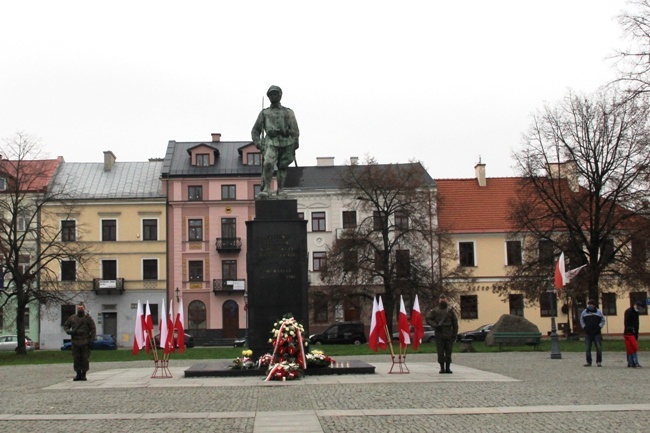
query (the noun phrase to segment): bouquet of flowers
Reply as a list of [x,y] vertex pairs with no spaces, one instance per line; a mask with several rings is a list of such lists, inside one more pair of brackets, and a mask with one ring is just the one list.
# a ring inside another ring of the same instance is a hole
[[336,361],[329,356],[325,355],[322,351],[318,350],[312,350],[310,353],[306,354],[306,361],[308,367],[315,367],[317,368],[328,367]]
[[269,365],[268,374],[266,380],[289,380],[302,378],[302,369],[307,368],[304,348],[308,343],[303,340],[302,334],[304,330],[303,326],[299,323],[290,315],[286,315],[281,320],[275,322],[272,331],[272,338],[268,340],[274,347],[271,364]]
[[233,365],[230,366],[231,369],[240,370],[245,369],[249,369],[253,368],[257,365],[251,358],[252,350],[243,350],[241,358],[239,357],[233,360]]
[[261,356],[258,361],[258,368],[267,367],[271,365],[273,360],[273,356],[272,355],[267,353],[267,354]]

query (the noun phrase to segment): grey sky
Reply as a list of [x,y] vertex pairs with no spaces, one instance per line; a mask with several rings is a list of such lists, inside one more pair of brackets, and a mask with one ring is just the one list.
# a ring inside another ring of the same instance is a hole
[[490,176],[513,176],[511,151],[519,146],[532,112],[563,97],[569,88],[589,93],[615,77],[614,63],[606,58],[622,45],[617,17],[626,6],[625,0],[426,1],[281,1],[194,1],[180,2],[158,1],[16,1],[0,3],[0,138],[12,137],[19,130],[39,137],[52,157],[61,155],[68,161],[101,161],[103,150],[112,150],[120,161],[134,161],[163,156],[168,141],[209,140],[211,132],[222,132],[222,140],[250,141],[250,131],[271,83],[283,88],[283,104],[295,110],[301,132],[301,146],[297,155],[298,165],[315,165],[317,156],[334,156],[339,164],[353,156],[375,156],[381,163],[421,160],[434,178],[471,177],[480,154]]

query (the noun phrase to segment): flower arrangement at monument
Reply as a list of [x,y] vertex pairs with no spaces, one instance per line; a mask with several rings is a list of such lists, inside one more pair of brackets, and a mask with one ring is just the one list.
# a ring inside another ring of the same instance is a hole
[[249,369],[256,367],[256,363],[251,359],[252,354],[252,350],[242,350],[242,356],[235,359],[230,367],[232,369],[238,370]]
[[269,364],[266,381],[273,380],[293,380],[302,378],[304,370],[307,366],[304,348],[309,343],[303,340],[302,334],[304,330],[303,326],[290,315],[285,315],[282,319],[274,323],[271,333],[273,337],[268,341],[273,344],[273,351],[271,364]]
[[306,360],[308,368],[311,367],[318,368],[329,367],[331,364],[337,362],[329,356],[324,354],[321,350],[312,350],[310,353],[306,354]]

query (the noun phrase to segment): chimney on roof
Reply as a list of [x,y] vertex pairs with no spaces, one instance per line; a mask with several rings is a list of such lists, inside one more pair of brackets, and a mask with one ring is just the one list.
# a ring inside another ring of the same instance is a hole
[[480,162],[475,165],[475,175],[477,180],[480,187],[485,187],[486,185],[486,168],[485,170],[486,165],[482,163],[481,162],[480,158],[479,157],[479,161]]
[[212,142],[220,142],[221,137],[221,133],[213,133],[211,134],[212,140]]
[[334,166],[334,157],[317,157],[317,166],[320,167],[330,166]]
[[354,157],[350,157],[350,165],[358,165],[358,162],[359,158],[355,156]]
[[111,171],[112,168],[116,160],[116,158],[112,151],[104,151],[104,171]]
[[558,163],[549,163],[547,168],[550,179],[566,179],[568,183],[570,189],[575,192],[577,191],[579,186],[577,174],[576,164],[574,160],[569,160],[564,162]]

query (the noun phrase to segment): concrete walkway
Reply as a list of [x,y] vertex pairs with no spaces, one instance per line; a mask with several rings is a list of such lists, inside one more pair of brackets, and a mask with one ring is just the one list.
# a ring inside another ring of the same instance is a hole
[[[148,431],[197,431],[270,433],[277,432],[374,432],[491,431],[583,431],[588,423],[590,431],[647,431],[650,420],[650,393],[647,388],[650,369],[627,369],[624,354],[606,354],[603,368],[583,368],[583,354],[563,354],[562,360],[550,360],[549,354],[540,352],[507,352],[491,354],[457,354],[453,365],[454,375],[440,375],[431,355],[409,355],[409,374],[388,374],[391,365],[387,356],[369,356],[362,359],[376,366],[375,375],[309,376],[299,381],[265,382],[259,377],[225,378],[184,378],[183,371],[193,363],[188,361],[171,362],[172,379],[150,378],[153,368],[148,362],[92,364],[87,382],[73,382],[70,365],[0,367],[0,432],[30,431],[65,432]],[[650,365],[650,356],[642,351],[640,362]]]

